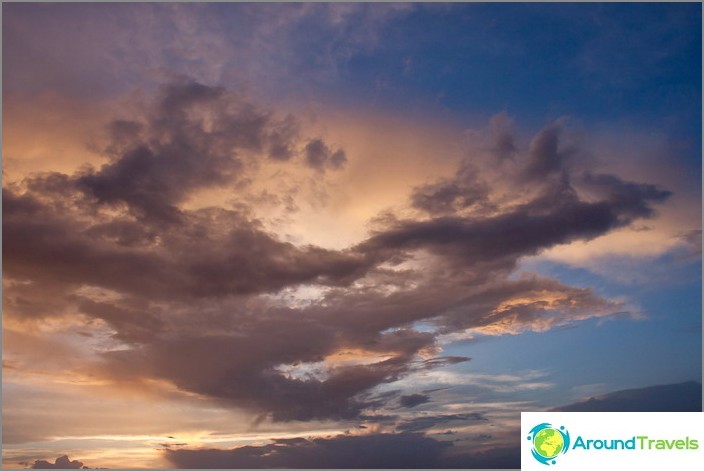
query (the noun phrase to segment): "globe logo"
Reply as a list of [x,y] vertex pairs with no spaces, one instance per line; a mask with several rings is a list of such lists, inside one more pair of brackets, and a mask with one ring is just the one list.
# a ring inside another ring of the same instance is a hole
[[556,464],[556,459],[558,455],[566,453],[569,449],[570,439],[569,432],[566,431],[564,426],[555,429],[550,423],[541,423],[530,430],[530,435],[526,438],[533,443],[531,451],[534,458],[539,462],[546,465]]

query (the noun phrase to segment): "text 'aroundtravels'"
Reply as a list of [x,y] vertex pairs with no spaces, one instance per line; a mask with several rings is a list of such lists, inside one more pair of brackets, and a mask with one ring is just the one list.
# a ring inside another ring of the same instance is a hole
[[697,439],[692,439],[688,436],[682,439],[676,439],[672,440],[666,439],[652,439],[647,436],[635,436],[627,440],[613,439],[609,440],[599,439],[584,439],[579,435],[575,440],[572,449],[583,449],[587,450],[594,449],[596,450],[603,449],[609,450],[614,449],[633,450],[637,449],[646,450],[695,450],[699,449],[699,443]]

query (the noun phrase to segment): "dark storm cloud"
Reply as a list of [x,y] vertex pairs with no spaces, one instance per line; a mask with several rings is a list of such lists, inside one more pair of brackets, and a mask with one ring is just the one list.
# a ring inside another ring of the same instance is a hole
[[488,128],[478,131],[467,131],[467,142],[470,146],[470,156],[462,161],[455,175],[451,178],[438,182],[434,185],[445,190],[432,197],[430,194],[425,204],[442,203],[443,198],[454,197],[453,205],[441,212],[449,214],[468,209],[476,216],[485,213],[495,214],[500,213],[502,204],[496,204],[492,199],[497,190],[502,191],[502,185],[509,185],[509,193],[518,194],[522,192],[528,194],[533,193],[536,188],[543,189],[543,196],[555,197],[560,192],[572,189],[570,182],[574,174],[574,157],[580,153],[580,146],[574,141],[574,136],[564,130],[565,119],[561,118],[548,124],[533,137],[526,149],[521,147],[513,129],[511,118],[504,113],[499,113],[490,119]]
[[[158,97],[145,114],[143,121],[117,120],[109,125],[110,142],[105,150],[112,160],[97,170],[89,170],[75,178],[75,185],[101,203],[124,203],[139,216],[160,222],[177,220],[180,213],[177,206],[195,190],[233,184],[242,178],[248,167],[257,164],[250,161],[251,154],[265,155],[274,160],[287,161],[298,153],[299,127],[297,120],[290,114],[279,120],[271,110],[254,105],[243,97],[229,92],[221,87],[211,87],[184,79],[161,87]],[[309,141],[304,149],[306,164],[315,169],[339,169],[346,161],[344,149],[337,149],[334,153],[322,139]]]
[[663,190],[652,184],[641,184],[630,182],[626,182],[613,175],[587,173],[581,179],[579,183],[605,200],[609,201],[620,219],[619,224],[627,224],[636,218],[646,218],[653,215],[654,210],[650,203],[664,201],[673,194],[669,191]]
[[277,442],[271,445],[242,447],[229,450],[167,450],[164,455],[176,468],[218,468],[222,469],[245,468],[342,468],[346,469],[422,468],[436,468],[441,462],[441,456],[444,450],[452,446],[449,442],[442,442],[420,434],[405,433],[403,434],[382,434],[355,436],[340,435],[332,438],[299,439],[285,443]]
[[[158,97],[148,110],[143,123],[124,120],[114,121],[110,127],[112,141],[106,149],[112,160],[97,171],[91,170],[72,176],[55,173],[27,178],[25,193],[3,188],[4,229],[10,270],[20,277],[31,277],[26,273],[43,264],[46,268],[40,276],[68,283],[85,283],[133,293],[170,297],[177,293],[198,296],[213,296],[278,290],[283,287],[304,282],[344,284],[362,275],[372,264],[363,254],[331,251],[312,246],[297,248],[263,231],[259,223],[238,212],[213,209],[185,213],[176,207],[195,190],[234,183],[247,165],[256,166],[256,162],[246,162],[248,153],[265,154],[268,150],[278,160],[289,158],[297,135],[297,124],[291,115],[278,122],[272,114],[223,89],[184,80],[161,87]],[[316,139],[314,148],[323,153],[327,167],[341,164],[342,149],[328,156],[329,149],[323,141]],[[126,204],[132,214],[95,218],[105,203],[113,205]]]
[[408,408],[412,408],[430,401],[430,396],[425,395],[421,394],[412,394],[410,395],[404,395],[399,398],[399,402],[401,407]]
[[702,412],[702,384],[694,381],[684,382],[684,383],[661,385],[643,388],[618,391],[610,393],[553,409],[555,411],[574,412]]
[[499,447],[484,451],[476,451],[460,447],[450,442],[437,440],[420,433],[407,432],[398,434],[340,435],[334,437],[309,439],[301,438],[274,440],[273,444],[258,446],[245,446],[233,449],[189,449],[165,450],[165,457],[175,468],[194,469],[200,468],[209,469],[273,468],[344,469],[514,469],[520,467],[520,449],[516,447]]
[[97,302],[87,299],[83,299],[79,301],[78,306],[81,312],[97,319],[102,319],[113,327],[116,332],[116,338],[127,343],[139,343],[150,339],[159,334],[163,329],[163,322],[156,313],[151,313],[149,307],[144,302],[142,306],[130,307],[126,308],[103,302]]
[[393,381],[418,368],[412,360],[415,353],[433,341],[428,335],[420,344],[415,337],[400,338],[396,332],[378,335],[377,342],[369,342],[375,335],[370,331],[365,347],[393,354],[393,358],[369,364],[336,367],[325,379],[303,374],[299,377],[290,376],[275,367],[282,365],[296,365],[302,362],[315,362],[345,345],[352,345],[357,341],[351,335],[329,323],[325,325],[314,318],[299,314],[288,319],[281,316],[272,316],[268,322],[265,318],[243,320],[244,326],[235,329],[231,335],[216,335],[193,337],[182,335],[172,340],[155,339],[147,345],[129,350],[106,353],[113,376],[127,378],[138,376],[169,379],[181,389],[206,395],[226,403],[270,414],[274,421],[307,420],[327,418],[346,419],[358,417],[365,408],[382,405],[384,401],[365,393],[375,386]]
[[[481,169],[467,159],[452,178],[414,189],[409,203],[425,213],[425,220],[389,218],[366,240],[343,251],[286,242],[266,230],[249,207],[185,209],[179,205],[198,190],[228,185],[234,193],[263,159],[275,159],[278,165],[302,165],[318,170],[341,168],[347,156],[319,139],[301,141],[294,116],[278,120],[275,115],[222,88],[181,80],[164,86],[139,118],[112,122],[106,154],[111,159],[98,170],[83,170],[74,176],[56,173],[30,176],[21,184],[3,188],[3,275],[19,283],[4,290],[4,304],[16,318],[78,314],[107,327],[123,348],[102,354],[90,372],[118,382],[158,378],[219,403],[243,408],[276,421],[361,418],[398,396],[374,396],[374,388],[412,374],[469,360],[464,357],[427,357],[440,351],[435,336],[473,328],[496,329],[499,333],[540,330],[622,310],[622,305],[599,298],[590,289],[569,287],[549,278],[528,275],[509,279],[519,259],[562,243],[593,238],[653,214],[653,205],[670,194],[656,187],[571,169],[558,125],[551,125],[535,137],[526,156],[519,153],[506,123],[494,122],[496,162],[519,169],[507,176],[519,197],[509,206],[494,200],[491,181],[483,179]],[[279,291],[307,284],[322,291],[318,299],[293,307],[284,305]],[[326,357],[348,351],[361,352],[360,364],[319,366]],[[410,260],[420,252],[430,255],[422,270],[392,270],[384,266]],[[405,423],[405,430],[424,430],[457,415]],[[434,332],[422,332],[410,327],[420,320],[433,324]],[[91,298],[90,289],[111,290],[110,299]]]
[[305,147],[305,156],[307,165],[318,170],[324,170],[328,168],[333,169],[340,169],[345,163],[347,159],[344,150],[340,149],[333,152],[321,139],[313,139]]
[[76,215],[58,213],[29,194],[20,195],[3,189],[3,244],[6,273],[21,279],[46,280],[67,285],[95,285],[135,295],[163,298],[191,296],[198,297],[275,291],[286,286],[309,282],[328,284],[344,284],[362,275],[371,264],[368,258],[352,252],[337,252],[315,247],[298,248],[265,232],[258,223],[237,212],[214,208],[195,211],[181,215],[181,224],[163,226],[157,229],[126,218],[103,222],[75,220]]
[[110,125],[112,141],[105,150],[113,155],[113,160],[96,171],[89,171],[77,178],[76,185],[103,203],[123,202],[141,215],[164,220],[173,220],[179,215],[176,205],[184,200],[193,190],[222,185],[233,181],[242,171],[244,152],[263,152],[267,147],[275,158],[285,160],[293,151],[296,124],[289,118],[278,122],[269,110],[262,109],[220,87],[211,87],[186,80],[162,86],[157,99],[147,114],[145,122],[117,121]]
[[524,177],[531,179],[537,179],[544,178],[563,169],[564,162],[569,154],[558,148],[559,142],[559,137],[562,130],[561,125],[554,123],[539,132],[533,139],[530,144],[526,166],[524,170]]
[[71,461],[67,455],[64,455],[57,458],[53,464],[49,462],[44,460],[36,460],[30,469],[83,469],[81,468],[88,469],[83,466],[83,462],[77,460]]
[[433,215],[451,214],[466,208],[477,207],[488,202],[486,201],[488,191],[486,187],[472,178],[459,176],[453,180],[446,180],[432,184],[422,186],[415,189],[411,197],[412,206]]
[[[415,189],[411,204],[435,217],[423,220],[389,220],[383,229],[362,244],[365,251],[384,251],[390,248],[411,250],[426,249],[448,258],[455,257],[464,264],[497,263],[502,260],[511,265],[520,257],[535,254],[550,247],[579,240],[589,240],[617,228],[625,226],[640,218],[653,216],[653,204],[663,202],[672,194],[653,185],[623,181],[617,176],[571,171],[566,163],[574,149],[562,149],[558,142],[562,127],[554,122],[535,136],[530,145],[526,158],[519,164],[517,173],[507,173],[503,180],[519,189],[539,190],[532,198],[511,206],[506,211],[492,203],[489,191],[470,162],[464,162],[454,177]],[[480,203],[481,207],[468,213],[462,211]],[[526,181],[537,181],[526,188]],[[590,198],[583,198],[581,192]]]
[[[475,214],[497,209],[491,204],[490,199],[491,187],[481,179],[481,170],[468,158],[461,163],[455,174],[452,178],[442,179],[436,182],[422,185],[413,189],[410,199],[411,206],[432,216],[450,215],[469,210]],[[498,153],[499,159],[507,158],[507,149],[492,149],[492,152]],[[506,147],[507,143],[496,142],[496,145]],[[497,136],[497,140],[502,138]]]
[[[610,230],[627,225],[636,218],[649,216],[652,212],[650,203],[663,201],[669,194],[650,185],[636,185],[622,182],[614,176],[605,181],[613,189],[604,200],[593,202],[582,201],[576,195],[553,202],[546,209],[544,201],[537,200],[526,203],[512,211],[492,217],[480,218],[469,218],[453,216],[440,217],[425,221],[399,221],[387,230],[375,235],[362,245],[369,251],[391,248],[411,250],[425,248],[443,255],[461,258],[464,263],[494,262],[503,259],[515,260],[521,256],[532,255],[545,248],[582,239],[591,239]],[[588,177],[585,182],[594,183],[595,177]]]

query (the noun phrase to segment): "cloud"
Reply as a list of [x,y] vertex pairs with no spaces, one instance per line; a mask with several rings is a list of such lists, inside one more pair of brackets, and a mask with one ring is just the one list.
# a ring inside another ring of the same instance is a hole
[[105,355],[114,376],[127,378],[135,376],[163,378],[175,383],[179,388],[198,393],[251,410],[267,413],[276,421],[356,418],[365,408],[380,404],[365,393],[377,385],[393,381],[414,370],[412,359],[414,353],[429,344],[432,338],[411,333],[402,336],[397,333],[375,336],[371,333],[367,348],[374,348],[392,355],[389,359],[373,363],[329,368],[325,377],[319,378],[311,376],[293,377],[274,367],[279,364],[286,364],[323,359],[326,353],[334,353],[345,340],[346,331],[336,332],[332,326],[319,326],[311,319],[296,319],[288,322],[277,316],[270,323],[261,321],[249,329],[242,329],[234,335],[214,335],[195,337],[182,335],[171,341],[155,340],[140,348],[111,352]]
[[690,381],[682,383],[654,386],[643,388],[617,391],[553,409],[556,411],[573,412],[702,412],[702,387],[701,383]]
[[470,357],[456,356],[446,356],[444,357],[437,357],[426,360],[424,360],[422,364],[424,369],[429,369],[444,366],[456,364],[465,362],[470,360]]
[[593,172],[585,162],[573,163],[572,157],[579,154],[579,145],[562,138],[564,125],[559,121],[549,125],[534,137],[525,155],[512,155],[510,159],[503,157],[498,149],[505,145],[506,135],[491,135],[497,142],[488,146],[488,154],[465,159],[453,177],[444,179],[415,188],[411,197],[411,206],[426,214],[419,217],[402,217],[392,214],[380,219],[377,231],[359,246],[365,251],[383,253],[390,249],[411,251],[426,250],[448,261],[453,260],[464,266],[484,265],[493,269],[513,269],[519,258],[538,254],[550,248],[593,239],[629,225],[639,219],[653,217],[655,205],[668,199],[673,194],[654,185],[626,181],[614,175]]
[[702,254],[702,231],[699,229],[694,229],[678,235],[678,238],[682,241],[684,245],[677,254],[678,259],[683,260],[690,260],[700,258]]
[[[16,278],[68,286],[93,285],[133,295],[167,299],[190,297],[217,296],[275,291],[287,286],[310,282],[325,284],[346,284],[362,275],[370,267],[370,261],[361,254],[349,252],[336,252],[315,247],[297,247],[264,231],[258,222],[237,211],[213,208],[189,212],[178,225],[162,225],[140,222],[128,217],[117,217],[106,222],[69,219],[72,215],[66,213],[60,214],[28,194],[21,195],[3,189],[3,219],[5,258],[8,274]],[[49,233],[54,234],[50,240],[44,236]]]
[[134,88],[149,88],[155,81],[179,75],[193,76],[200,81],[243,84],[274,97],[293,92],[303,96],[313,88],[326,85],[339,74],[339,69],[356,55],[372,51],[380,44],[382,30],[391,21],[414,10],[416,6],[403,4],[385,5],[345,5],[309,4],[257,7],[228,5],[212,8],[201,5],[148,4],[127,6],[118,4],[76,6],[70,5],[18,5],[8,9],[5,30],[13,47],[4,55],[12,71],[7,78],[8,94],[36,95],[48,89],[77,99],[114,97]]
[[421,394],[412,394],[410,395],[404,395],[399,398],[399,402],[401,407],[408,408],[412,408],[430,401],[430,396],[425,395]]
[[560,134],[563,129],[559,122],[555,122],[546,127],[542,130],[531,140],[528,152],[526,164],[523,173],[524,178],[531,180],[546,178],[563,170],[566,161],[569,153],[558,148],[560,141]]
[[415,189],[411,197],[412,206],[433,215],[452,214],[469,208],[476,210],[487,204],[488,190],[484,185],[475,179],[475,174],[469,169],[461,169],[454,179],[447,179],[434,183],[420,186]]
[[[102,203],[124,203],[139,215],[162,220],[176,220],[179,215],[178,205],[197,189],[234,185],[245,177],[256,162],[247,157],[266,155],[277,161],[288,161],[296,152],[299,125],[291,114],[279,119],[270,111],[253,104],[240,95],[229,93],[222,87],[211,87],[186,79],[181,79],[160,87],[158,96],[147,111],[145,122],[122,120],[115,121],[110,125],[111,141],[106,149],[112,160],[97,171],[87,171],[75,179],[76,186]],[[330,156],[328,146],[319,138],[306,145],[307,160],[311,166],[321,169],[325,166],[339,167],[345,160],[342,148]]]
[[313,139],[305,147],[305,152],[306,162],[310,167],[321,171],[328,168],[335,169],[340,169],[345,163],[347,159],[344,150],[339,149],[334,152],[320,139]]
[[416,432],[432,428],[437,426],[441,426],[450,422],[467,422],[488,421],[481,413],[476,412],[474,413],[427,416],[417,417],[401,423],[395,427],[397,430],[403,432]]
[[231,449],[165,449],[165,457],[176,468],[234,469],[243,468],[277,468],[281,467],[311,469],[325,468],[334,469],[395,469],[402,468],[453,469],[520,468],[520,449],[516,447],[497,447],[481,450],[458,446],[452,442],[438,440],[421,433],[406,432],[397,434],[382,433],[363,435],[340,435],[324,438],[308,438],[276,439],[273,444],[258,446],[247,446]]
[[[97,352],[83,373],[114,381],[147,384],[153,378],[226,406],[241,408],[274,421],[351,420],[396,399],[374,396],[375,388],[419,372],[467,361],[466,357],[441,356],[437,336],[472,331],[495,335],[539,331],[625,310],[622,303],[601,298],[587,288],[569,287],[553,279],[530,274],[513,275],[519,259],[561,244],[590,239],[653,215],[653,206],[669,197],[666,190],[573,166],[570,159],[576,151],[563,142],[562,123],[551,123],[535,137],[526,154],[518,151],[507,124],[494,119],[487,159],[466,158],[452,177],[412,189],[406,210],[378,218],[368,238],[339,251],[304,243],[292,244],[268,229],[257,214],[258,207],[244,204],[253,181],[266,183],[272,169],[308,172],[342,167],[347,155],[321,140],[301,137],[294,116],[281,117],[232,91],[180,78],[163,85],[136,117],[112,121],[105,153],[108,160],[100,169],[82,169],[73,174],[37,174],[3,188],[3,259],[6,278],[14,282],[3,293],[8,318],[20,322],[33,319],[69,317],[83,329],[98,329],[118,343],[114,350]],[[224,188],[234,199],[221,205],[188,206],[185,202],[203,190]],[[53,301],[49,308],[36,306],[49,292]],[[419,320],[433,326],[429,332],[412,328]],[[316,294],[301,300],[303,287]],[[408,430],[424,429],[419,421]]]
[[[213,208],[185,213],[178,205],[198,189],[233,185],[258,163],[244,153],[254,153],[258,158],[274,148],[275,158],[280,160],[283,147],[295,146],[293,141],[284,142],[279,126],[290,127],[291,116],[279,123],[271,114],[218,87],[209,87],[186,79],[162,87],[144,123],[120,120],[112,123],[112,140],[106,151],[113,159],[98,170],[84,170],[75,175],[53,173],[33,176],[25,180],[25,193],[3,188],[4,228],[13,246],[6,259],[11,270],[21,278],[50,260],[42,277],[54,282],[61,279],[66,284],[91,284],[130,293],[170,297],[177,293],[199,296],[271,291],[304,282],[347,283],[367,270],[371,263],[360,253],[334,252],[311,246],[297,248],[264,231],[259,221],[250,218],[245,210]],[[68,266],[72,266],[67,277],[58,275]],[[55,240],[47,240],[42,234],[54,233]],[[323,150],[328,148],[324,141],[316,140]]]
[[83,462],[77,460],[71,461],[67,455],[64,455],[57,458],[53,464],[47,461],[43,460],[36,460],[30,469],[87,469],[87,467],[83,466]]
[[297,439],[284,442],[278,440],[274,444],[261,446],[248,446],[227,450],[167,450],[165,456],[177,468],[218,468],[222,469],[245,468],[332,468],[380,469],[389,468],[433,468],[438,466],[442,451],[452,445],[425,436],[421,434],[406,433],[404,434],[383,434],[352,436],[339,435],[331,438]]
[[[650,203],[664,200],[669,194],[647,186],[626,184],[614,177],[608,177],[616,189],[608,198],[597,202],[584,202],[573,193],[549,203],[543,198],[526,203],[511,211],[489,218],[472,219],[453,216],[440,217],[426,221],[398,221],[386,230],[372,237],[363,245],[370,250],[383,250],[388,247],[407,249],[425,248],[444,256],[455,256],[467,263],[489,262],[504,259],[514,260],[520,256],[536,254],[541,249],[582,239],[588,239],[630,223],[639,217],[648,217],[651,212]],[[587,181],[593,182],[595,177],[587,177]]]

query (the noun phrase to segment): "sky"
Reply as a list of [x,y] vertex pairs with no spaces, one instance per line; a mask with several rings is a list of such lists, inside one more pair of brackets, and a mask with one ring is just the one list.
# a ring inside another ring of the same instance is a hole
[[2,459],[4,468],[316,468],[518,468],[520,411],[573,410],[701,410],[702,14],[700,3],[577,3],[181,4],[2,3],[2,267]]

